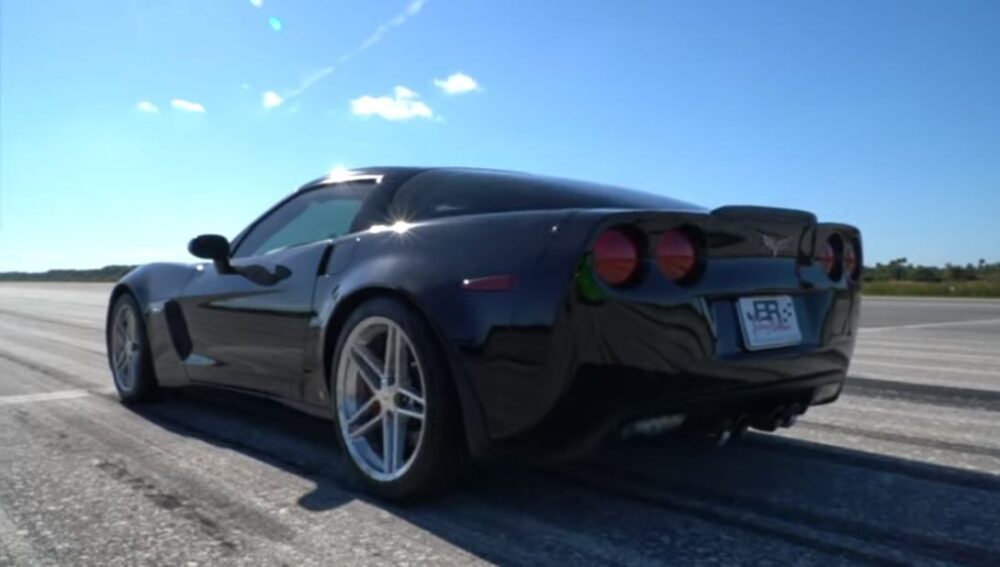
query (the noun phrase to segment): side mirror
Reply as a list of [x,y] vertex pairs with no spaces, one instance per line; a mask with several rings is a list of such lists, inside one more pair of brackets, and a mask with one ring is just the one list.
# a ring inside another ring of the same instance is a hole
[[189,252],[196,257],[211,260],[213,261],[219,273],[231,273],[232,269],[229,263],[230,247],[228,239],[224,236],[212,234],[206,234],[198,236],[190,241],[188,247]]

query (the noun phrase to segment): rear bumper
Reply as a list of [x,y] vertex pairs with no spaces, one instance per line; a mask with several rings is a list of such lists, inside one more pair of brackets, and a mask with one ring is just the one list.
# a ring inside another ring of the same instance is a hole
[[691,297],[669,305],[605,299],[588,303],[573,293],[551,327],[515,327],[492,334],[485,349],[466,354],[465,365],[484,415],[491,453],[532,452],[553,456],[587,449],[629,422],[678,412],[689,416],[736,415],[768,406],[798,404],[802,407],[832,401],[839,395],[853,353],[860,301],[857,289],[829,289],[792,292],[802,322],[803,342],[793,347],[754,352],[744,349],[731,297]]
[[[494,443],[490,452],[496,455],[516,454],[530,459],[561,459],[590,452],[603,441],[631,423],[646,419],[667,416],[684,417],[684,423],[714,423],[726,418],[767,413],[778,407],[787,407],[796,404],[802,408],[834,401],[839,395],[845,380],[844,373],[828,373],[784,380],[763,384],[745,384],[719,390],[680,395],[668,385],[655,378],[624,371],[619,368],[584,368],[571,390],[545,419],[529,432]],[[712,377],[685,375],[673,377],[672,383],[710,381]],[[608,378],[613,375],[617,386],[615,395],[609,395]]]

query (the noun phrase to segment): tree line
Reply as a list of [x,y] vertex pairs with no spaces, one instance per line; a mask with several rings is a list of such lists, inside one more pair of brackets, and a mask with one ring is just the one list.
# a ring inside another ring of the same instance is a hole
[[976,264],[969,263],[964,266],[950,263],[942,267],[918,265],[912,265],[905,257],[894,259],[887,263],[877,263],[874,267],[864,267],[863,281],[903,281],[926,282],[957,282],[982,280],[991,281],[1000,281],[1000,262],[989,263],[982,259]]
[[55,269],[42,272],[0,272],[0,281],[53,281],[64,282],[68,281],[83,282],[112,282],[118,280],[137,266],[129,265],[110,265],[97,269]]

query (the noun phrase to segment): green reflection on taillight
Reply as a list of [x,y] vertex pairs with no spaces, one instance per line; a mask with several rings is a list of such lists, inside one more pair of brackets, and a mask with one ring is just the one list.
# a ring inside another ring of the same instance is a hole
[[577,267],[575,274],[575,279],[580,296],[585,300],[591,302],[597,302],[604,299],[604,295],[601,286],[596,282],[591,255],[587,254],[581,260]]

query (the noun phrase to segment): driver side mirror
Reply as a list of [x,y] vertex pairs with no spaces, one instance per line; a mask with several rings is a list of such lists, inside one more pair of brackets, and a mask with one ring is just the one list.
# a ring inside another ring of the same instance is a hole
[[212,260],[216,267],[218,273],[222,274],[233,272],[229,262],[230,246],[228,239],[224,236],[213,234],[206,234],[198,236],[190,241],[188,247],[189,252],[196,257],[206,259]]

